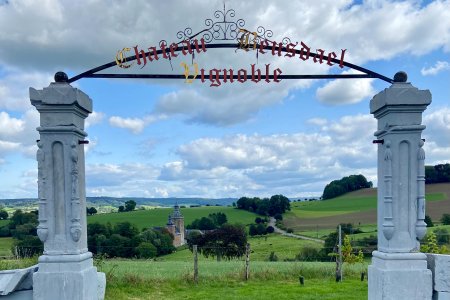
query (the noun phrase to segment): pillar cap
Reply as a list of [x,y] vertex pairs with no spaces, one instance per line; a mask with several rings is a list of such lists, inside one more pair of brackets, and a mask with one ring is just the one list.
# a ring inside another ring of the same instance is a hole
[[64,81],[64,75],[67,76],[64,72],[59,72],[55,75],[55,79],[57,82],[49,84],[51,85],[41,90],[37,90],[33,88],[29,89],[31,104],[35,106],[38,105],[48,105],[56,108],[59,106],[75,105],[86,111],[89,113],[93,112],[92,101],[88,95]]

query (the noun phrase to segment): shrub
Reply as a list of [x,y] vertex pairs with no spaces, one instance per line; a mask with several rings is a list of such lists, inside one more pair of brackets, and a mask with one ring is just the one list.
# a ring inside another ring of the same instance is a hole
[[430,216],[428,215],[426,215],[424,221],[427,225],[427,227],[433,227],[434,225]]
[[274,254],[276,253],[272,251],[269,256],[268,260],[272,262],[278,261],[278,258],[276,254]]
[[289,228],[285,231],[287,231],[287,233],[292,233],[295,231],[291,228]]
[[266,229],[266,232],[269,233],[273,233],[274,232],[274,228],[272,226],[268,226]]
[[156,256],[157,254],[157,249],[152,243],[148,242],[141,242],[136,249],[137,253],[139,258],[152,258]]
[[441,246],[441,245],[448,244],[449,242],[449,233],[446,229],[442,228],[438,228],[434,230],[436,237],[437,244]]
[[304,246],[306,247],[301,248],[299,253],[295,256],[296,260],[301,261],[317,261],[321,259],[321,256],[318,249],[314,247],[308,246]]
[[444,213],[446,214],[443,214],[440,220],[443,225],[450,225],[450,214]]

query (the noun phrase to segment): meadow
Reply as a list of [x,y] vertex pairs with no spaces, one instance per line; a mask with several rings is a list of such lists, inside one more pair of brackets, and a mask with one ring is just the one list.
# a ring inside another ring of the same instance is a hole
[[[167,223],[168,215],[173,212],[173,208],[153,208],[155,209],[142,210],[138,210],[131,212],[111,213],[94,215],[87,218],[88,223],[93,223],[97,222],[103,224],[110,222],[112,224],[119,222],[129,221],[134,224],[140,229],[142,229],[157,226],[163,227]],[[208,216],[209,213],[222,212],[226,214],[229,223],[240,223],[245,225],[253,223],[257,215],[247,211],[236,209],[232,207],[214,206],[201,206],[203,207],[182,208],[180,209],[185,221],[185,225],[190,224],[195,219]]]

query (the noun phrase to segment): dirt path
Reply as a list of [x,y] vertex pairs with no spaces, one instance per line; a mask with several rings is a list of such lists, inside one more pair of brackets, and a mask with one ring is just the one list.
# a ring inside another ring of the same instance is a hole
[[275,218],[271,217],[270,216],[269,225],[273,227],[275,232],[281,234],[281,235],[295,238],[313,241],[324,244],[324,241],[320,239],[310,237],[306,236],[299,235],[291,233],[287,233],[287,232],[275,226],[276,223]]

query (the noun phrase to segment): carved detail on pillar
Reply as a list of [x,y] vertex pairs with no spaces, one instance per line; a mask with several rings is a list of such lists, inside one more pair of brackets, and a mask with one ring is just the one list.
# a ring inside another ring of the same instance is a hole
[[416,231],[417,239],[421,239],[425,236],[426,232],[426,223],[424,222],[425,216],[425,169],[424,164],[425,156],[425,152],[423,148],[424,142],[420,139],[418,145],[419,146],[417,160],[418,158],[417,182],[417,214]]
[[38,144],[38,149],[36,154],[36,158],[38,163],[38,187],[39,209],[39,224],[37,228],[37,234],[39,238],[42,242],[45,242],[48,236],[47,214],[46,209],[47,209],[46,204],[47,204],[45,192],[46,180],[46,175],[44,170],[45,168],[44,163],[45,165],[45,154],[42,148],[44,144],[40,141],[36,144]]
[[385,171],[384,182],[386,191],[384,198],[384,212],[385,210],[384,218],[382,226],[383,226],[383,233],[386,239],[389,240],[393,237],[394,229],[393,217],[392,188],[392,152],[390,148],[391,146],[391,141],[387,140],[385,143],[385,151],[384,155],[385,167]]
[[70,155],[72,163],[72,167],[71,174],[72,178],[71,205],[71,222],[72,222],[70,230],[71,236],[74,241],[78,242],[81,236],[80,211],[79,186],[78,158],[78,151],[77,147],[78,143],[74,141],[71,144]]

